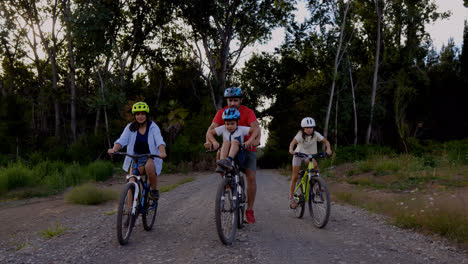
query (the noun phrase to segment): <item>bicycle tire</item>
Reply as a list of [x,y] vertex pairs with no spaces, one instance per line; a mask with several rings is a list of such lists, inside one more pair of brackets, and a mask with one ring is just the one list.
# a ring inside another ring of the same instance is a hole
[[[220,239],[222,243],[228,245],[232,243],[234,239],[237,227],[237,223],[239,210],[236,209],[236,200],[232,199],[237,196],[237,191],[233,189],[230,183],[231,179],[226,178],[219,184],[216,196],[215,207],[215,219],[217,232]],[[227,213],[227,217],[223,217],[223,213]]]
[[[294,194],[295,199],[297,197],[298,199],[297,206],[295,209],[291,209],[294,211],[296,217],[298,218],[302,218],[304,214],[305,208],[305,199],[304,195],[305,191],[305,186],[303,185],[301,180],[299,180],[297,181],[295,189],[297,188],[296,192]],[[297,186],[300,185],[300,186],[298,189]]]
[[246,207],[246,198],[245,185],[244,176],[240,175],[239,176],[240,181],[239,182],[242,190],[242,194],[238,197],[239,204],[238,209],[239,213],[238,211],[237,227],[241,230],[244,226],[244,219]]
[[329,217],[330,213],[331,204],[329,191],[325,180],[320,177],[316,177],[312,179],[311,184],[309,196],[309,202],[308,200],[310,214],[313,220],[313,223],[316,227],[321,228],[325,227],[328,222]]
[[[123,245],[127,244],[129,240],[135,223],[137,211],[134,216],[131,212],[132,208],[131,207],[134,195],[135,190],[135,186],[128,182],[125,186],[120,198],[118,209],[117,218],[117,235],[119,243]],[[129,202],[127,198],[131,199]]]
[[158,205],[158,200],[149,199],[149,189],[147,189],[144,196],[144,202],[142,218],[143,226],[146,231],[150,231],[154,225],[157,213]]

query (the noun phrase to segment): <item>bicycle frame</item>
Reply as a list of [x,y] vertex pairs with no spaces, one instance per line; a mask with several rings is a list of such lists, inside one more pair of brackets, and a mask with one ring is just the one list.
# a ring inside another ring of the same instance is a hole
[[[138,212],[142,212],[145,201],[145,194],[148,189],[147,179],[147,175],[145,173],[143,181],[141,176],[139,175],[140,173],[138,169],[137,161],[133,159],[132,164],[132,174],[128,174],[126,177],[127,183],[131,183],[135,186],[135,190],[132,207],[132,215],[135,215],[138,209]],[[140,193],[141,190],[141,200],[140,207],[141,208],[137,208],[138,202],[138,197]],[[134,180],[136,181],[131,181],[132,178],[136,179]],[[140,188],[140,183],[142,186],[142,188]]]
[[309,198],[310,190],[310,185],[312,177],[319,176],[319,171],[314,169],[312,161],[309,161],[307,169],[302,176],[300,180],[301,180],[299,184],[296,187],[294,191],[295,192],[297,192],[298,188],[301,188],[301,186],[305,186],[304,201],[304,202],[308,202]]

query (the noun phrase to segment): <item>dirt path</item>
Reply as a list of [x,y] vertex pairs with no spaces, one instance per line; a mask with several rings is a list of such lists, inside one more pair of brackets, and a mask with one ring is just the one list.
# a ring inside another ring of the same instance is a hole
[[[140,217],[129,244],[123,247],[118,244],[115,233],[115,215],[103,214],[116,209],[116,202],[98,206],[83,206],[63,205],[63,200],[57,199],[33,204],[0,209],[1,242],[0,253],[0,263],[130,263],[205,263],[387,263],[468,263],[468,256],[458,250],[448,242],[397,228],[386,224],[385,218],[353,207],[333,204],[330,221],[325,229],[316,229],[307,217],[300,219],[294,218],[287,205],[288,179],[273,171],[259,170],[257,182],[258,186],[255,211],[257,220],[256,225],[249,225],[237,233],[237,238],[231,247],[222,245],[217,236],[214,223],[214,197],[219,176],[214,174],[199,174],[195,176],[197,180],[183,185],[169,192],[162,194],[156,224],[151,232],[143,231]],[[48,240],[41,237],[38,232],[54,224],[58,218],[61,225],[69,228],[63,235]],[[10,226],[16,227],[14,231],[16,242],[27,242],[27,246],[18,251],[13,250],[14,246],[10,237]],[[49,212],[47,225],[34,224],[36,219],[45,217],[45,212]]]

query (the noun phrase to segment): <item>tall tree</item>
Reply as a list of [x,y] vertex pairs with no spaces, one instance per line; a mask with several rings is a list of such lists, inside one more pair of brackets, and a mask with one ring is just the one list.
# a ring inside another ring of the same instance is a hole
[[370,118],[365,140],[366,144],[370,143],[371,134],[372,130],[372,125],[374,117],[374,110],[375,100],[377,88],[378,75],[380,56],[380,49],[382,44],[381,41],[381,30],[382,14],[385,4],[384,0],[373,0],[375,3],[375,9],[377,17],[376,21],[377,25],[377,30],[376,45],[374,61],[374,71],[372,85],[372,90],[370,110]]
[[[209,74],[202,74],[211,90],[211,94],[214,107],[219,110],[222,106],[223,100],[222,95],[224,91],[228,77],[231,74],[245,48],[259,41],[264,41],[269,39],[272,29],[286,22],[290,16],[293,9],[293,1],[287,0],[271,1],[273,0],[249,1],[234,0],[230,1],[206,0],[180,0],[180,15],[190,27],[193,41],[197,47],[198,52],[194,52],[199,58],[201,70],[205,65],[209,70]],[[200,43],[203,47],[203,51],[198,47]]]
[[70,116],[71,114],[70,126],[72,134],[72,140],[74,144],[77,139],[77,133],[76,129],[77,125],[76,114],[76,78],[75,80],[76,72],[74,49],[72,34],[72,25],[73,25],[71,9],[71,0],[62,0],[62,5],[63,19],[65,23],[66,27],[66,37],[68,44],[69,63],[68,64],[69,68],[70,82]]
[[[55,94],[59,94],[57,85],[58,81],[57,63],[58,39],[58,32],[57,23],[60,12],[58,4],[58,0],[47,0],[39,7],[37,1],[33,0],[24,0],[16,1],[10,0],[10,5],[15,6],[17,10],[22,16],[25,21],[30,27],[35,29],[50,60],[52,75],[52,89]],[[57,138],[61,138],[60,131],[60,113],[59,96],[54,96],[55,127],[55,135]],[[45,32],[43,28],[44,24],[50,19],[52,25],[51,26],[50,32]]]
[[[352,1],[349,0],[345,6],[342,1],[340,5],[345,7],[342,12],[341,20],[341,24],[339,32],[339,40],[338,40],[334,63],[334,67],[332,79],[332,83],[330,91],[330,97],[325,120],[324,133],[324,137],[327,137],[328,131],[328,127],[333,100],[338,71],[338,68],[340,64],[344,51],[342,51],[343,46],[344,32],[347,21],[346,18]],[[338,107],[335,108],[338,109]]]

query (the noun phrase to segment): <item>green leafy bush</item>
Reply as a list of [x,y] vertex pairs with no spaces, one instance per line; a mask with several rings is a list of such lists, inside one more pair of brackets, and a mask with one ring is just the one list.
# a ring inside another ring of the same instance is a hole
[[32,186],[34,182],[33,177],[33,172],[28,168],[21,162],[11,164],[6,168],[0,170],[0,184],[4,187],[0,187],[3,191],[7,191],[18,188],[23,187]]
[[87,168],[90,179],[92,179],[96,181],[104,181],[108,179],[112,176],[114,171],[114,167],[112,163],[107,161],[95,161],[97,162],[90,163]]

